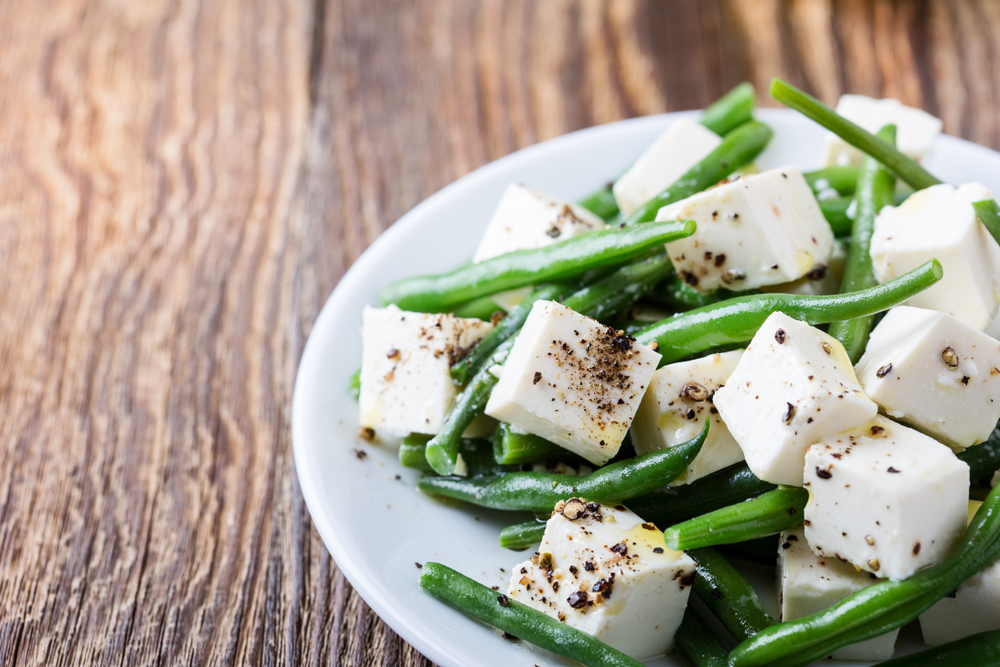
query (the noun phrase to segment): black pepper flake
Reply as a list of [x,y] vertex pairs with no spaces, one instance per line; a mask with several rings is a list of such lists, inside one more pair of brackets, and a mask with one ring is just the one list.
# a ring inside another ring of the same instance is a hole
[[617,402],[617,405],[621,405],[625,403],[625,401],[621,398],[619,398]]
[[945,597],[953,599],[956,598],[957,594],[957,588],[956,588],[946,595]]
[[697,576],[696,571],[693,571],[681,578],[680,583],[681,587],[691,586],[694,582]]
[[790,423],[790,422],[794,416],[795,412],[795,407],[790,403],[786,403],[787,407],[787,412],[783,415],[782,420],[785,423]]
[[542,376],[541,372],[537,371],[534,373],[533,380],[533,384],[536,384],[541,381],[542,377]]
[[575,521],[586,517],[587,511],[585,503],[581,500],[577,498],[572,498],[566,502],[561,511],[564,517],[571,521]]
[[884,428],[878,425],[874,425],[870,428],[870,432],[872,436],[878,436],[884,433]]
[[715,218],[718,216],[718,211],[713,211],[711,214],[712,217]]
[[527,568],[523,567],[520,569],[520,573],[523,574],[527,574]]
[[717,253],[714,260],[714,265],[717,267],[721,267],[724,263],[726,259],[726,255],[723,253]]
[[653,547],[653,552],[657,554],[661,554],[664,553],[664,549],[661,547]]
[[806,277],[811,280],[822,280],[826,276],[828,268],[825,264],[820,264],[807,273]]
[[394,359],[400,357],[400,351],[396,348],[392,348],[387,351],[386,357],[390,359]]
[[887,470],[888,473],[898,473],[902,471],[896,469],[895,468],[890,466]]
[[790,516],[794,516],[797,514],[797,510],[793,507],[789,507],[787,511]]
[[[575,565],[570,565],[569,570],[573,575],[577,575],[579,570],[578,569]],[[522,570],[523,573],[526,570]]]
[[519,638],[505,631],[503,633],[503,638],[507,640],[514,641],[520,641]]
[[696,415],[694,410],[690,408],[686,414],[686,418],[690,420],[691,420],[695,419]]
[[595,571],[595,567],[592,561],[586,561],[584,565],[584,569],[587,571]]
[[815,470],[816,470],[816,476],[822,479],[828,479],[832,478],[832,474],[830,471],[822,469],[817,466]]
[[641,523],[641,527],[646,530],[652,531],[656,531],[657,529],[655,525],[651,523],[647,522],[642,524]]
[[419,562],[415,562],[415,565],[417,569],[422,569],[423,566],[424,565]]
[[701,402],[709,399],[709,393],[706,387],[696,382],[686,383],[680,392],[680,396],[696,402]]
[[587,591],[576,591],[567,598],[567,602],[573,609],[579,609],[587,605],[589,598]]
[[609,546],[610,550],[621,556],[626,556],[628,551],[625,542],[621,542],[610,547]]
[[401,475],[399,474],[395,474],[394,477],[395,480],[397,481],[401,480]]
[[791,542],[787,541],[782,544],[782,548],[787,550],[788,549],[792,547]]
[[876,376],[880,378],[885,377],[892,369],[892,364],[891,362],[879,368],[876,372]]
[[[373,428],[369,427],[361,427],[358,431],[358,437],[363,440],[369,442],[374,441],[376,434]],[[359,458],[364,458],[364,456],[359,456]],[[355,450],[356,452],[359,450]]]
[[557,580],[551,582],[553,592],[558,592],[560,587],[560,582]]
[[918,542],[914,545],[912,552],[914,556],[918,555],[920,552],[921,548],[921,544],[922,543]]
[[711,593],[711,596],[713,600],[720,600],[723,596],[723,595],[722,591],[717,588],[714,588]]
[[690,272],[685,271],[683,274],[683,278],[686,283],[691,287],[695,287],[699,284],[699,280],[697,276]]
[[735,269],[730,269],[721,276],[722,281],[726,284],[731,284],[735,282],[741,281],[746,278],[746,274],[742,271]]
[[497,597],[498,605],[505,607],[509,607],[510,604],[509,599],[505,594],[502,594]]
[[594,583],[591,589],[592,592],[599,593],[606,599],[610,599],[612,591],[614,579],[614,575],[612,573],[611,580],[603,578]]
[[783,344],[786,339],[786,334],[783,329],[779,328],[775,333],[774,337],[775,341],[779,344]]
[[957,354],[953,348],[949,346],[942,351],[942,361],[950,368],[957,368],[959,365],[959,359]]
[[356,448],[353,451],[357,459],[361,460],[365,459],[368,455],[366,451]]
[[971,378],[968,376],[963,376],[961,380],[962,384],[967,386]]

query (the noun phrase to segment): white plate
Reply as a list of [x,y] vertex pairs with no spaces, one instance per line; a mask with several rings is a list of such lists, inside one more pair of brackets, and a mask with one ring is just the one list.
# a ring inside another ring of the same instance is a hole
[[[469,259],[504,188],[513,180],[573,201],[624,171],[649,144],[674,121],[694,112],[681,112],[618,122],[583,130],[535,145],[493,162],[447,186],[411,210],[381,236],[348,271],[326,303],[310,335],[299,368],[293,399],[292,430],[294,454],[301,490],[316,527],[340,569],[372,609],[401,637],[442,667],[484,667],[490,665],[569,665],[566,660],[502,638],[494,631],[435,600],[419,589],[416,562],[440,561],[485,584],[505,586],[510,567],[521,560],[521,555],[498,547],[499,529],[521,518],[516,515],[442,503],[416,491],[417,472],[400,467],[394,449],[362,443],[356,436],[358,425],[357,403],[347,394],[348,379],[361,364],[360,315],[365,304],[378,304],[381,287],[394,279],[448,270]],[[817,168],[824,130],[789,110],[763,109],[757,116],[773,128],[776,136],[757,163],[766,169],[791,164],[807,169]],[[978,180],[1000,193],[1000,154],[962,140],[941,136],[925,164],[933,174],[954,183]],[[683,659],[667,657],[649,663],[655,665],[685,665]],[[773,598],[767,576],[758,576],[764,596]],[[368,453],[362,460],[355,456],[356,447]],[[913,639],[900,639],[900,648],[913,643]]]

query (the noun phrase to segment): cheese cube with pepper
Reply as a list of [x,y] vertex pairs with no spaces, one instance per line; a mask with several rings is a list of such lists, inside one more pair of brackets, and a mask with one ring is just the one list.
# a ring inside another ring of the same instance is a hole
[[[919,617],[921,629],[925,643],[932,647],[961,639],[977,633],[1000,629],[1000,561],[974,576],[959,586],[957,590],[943,598]],[[968,517],[970,521],[982,503],[978,501],[970,501]]]
[[[896,144],[899,150],[915,160],[921,160],[927,153],[942,129],[942,121],[923,110],[904,105],[899,101],[891,98],[877,99],[861,95],[846,94],[841,96],[836,107],[837,113],[874,134],[886,124],[895,124],[897,128]],[[827,166],[853,164],[860,167],[865,155],[830,131],[825,140],[825,162]]]
[[709,433],[699,453],[686,471],[670,485],[686,484],[743,460],[743,453],[713,404],[715,392],[725,384],[742,356],[743,350],[734,350],[693,360],[666,365],[655,373],[634,420],[631,433],[632,444],[638,454],[661,450],[687,441],[699,434],[707,417],[711,421]]
[[477,263],[500,255],[519,250],[539,248],[589,232],[602,229],[605,225],[602,219],[582,207],[528,188],[514,182],[507,187],[495,211],[473,256],[473,262]]
[[[778,554],[778,586],[781,611],[781,621],[790,621],[823,611],[847,597],[877,582],[875,576],[832,558],[816,556],[809,547],[802,527],[781,533]],[[832,657],[839,660],[883,661],[891,658],[899,630],[896,629],[878,637],[844,647],[833,652]]]
[[821,439],[866,422],[877,414],[877,405],[863,393],[842,344],[822,331],[776,311],[768,317],[747,348],[726,384],[716,392],[714,402],[728,428],[742,449],[748,465],[758,478],[772,483],[799,486],[803,485],[803,461],[807,447]]
[[672,124],[638,159],[630,169],[614,183],[613,192],[622,214],[626,217],[671,185],[721,144],[722,138],[691,118],[684,118]]
[[941,562],[952,550],[966,527],[967,504],[970,482],[970,469],[948,447],[917,431],[879,416],[870,422],[849,431],[823,439],[808,449],[805,459],[805,484],[810,493],[804,513],[805,536],[817,556],[839,558],[880,577],[902,580],[921,569]]
[[979,183],[968,183],[957,188],[948,184],[935,185],[915,193],[897,207],[886,207],[877,216],[869,251],[875,275],[880,282],[886,282],[918,267],[934,257],[942,264],[943,276],[941,280],[908,300],[905,304],[949,313],[978,330],[985,330],[998,312],[998,279],[1000,275],[1000,247],[976,216],[971,203],[993,197],[989,189]]
[[486,414],[526,432],[546,438],[597,465],[603,465],[617,453],[661,357],[626,333],[606,326],[554,301],[536,301],[517,337],[485,409]]
[[809,186],[797,167],[784,167],[745,177],[710,189],[660,209],[656,220],[695,220],[698,229],[692,236],[666,244],[668,254],[679,275],[693,288],[704,293],[723,287],[733,290],[745,290],[794,281],[828,264],[834,245],[834,237]]
[[507,595],[594,637],[638,660],[655,657],[669,650],[684,613],[696,573],[696,563],[684,553],[667,549],[661,531],[624,507],[611,507],[572,498],[558,504],[548,522],[537,555],[513,568]]
[[900,306],[890,310],[871,334],[866,351],[856,367],[857,375],[867,395],[875,401],[885,413],[931,435],[958,450],[983,442],[989,437],[1000,418],[1000,342],[948,314],[914,307]]
[[780,293],[810,296],[836,294],[840,292],[846,264],[847,254],[847,245],[843,240],[835,239],[833,250],[826,264],[818,266],[803,277],[791,282],[763,287],[762,291],[772,293]]
[[363,346],[359,401],[361,426],[373,428],[379,434],[406,435],[412,433],[437,434],[457,394],[457,390],[449,374],[451,364],[492,329],[492,324],[475,319],[459,318],[449,314],[434,314],[407,312],[393,306],[381,309],[365,307],[361,334]]

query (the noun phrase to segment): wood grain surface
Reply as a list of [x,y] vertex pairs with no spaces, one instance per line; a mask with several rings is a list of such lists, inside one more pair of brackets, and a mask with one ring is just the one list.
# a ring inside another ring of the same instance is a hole
[[313,529],[298,488],[290,449],[289,412],[296,366],[312,322],[341,275],[378,234],[419,201],[460,176],[511,151],[583,127],[638,115],[703,106],[743,79],[764,91],[772,74],[785,77],[831,102],[843,91],[893,96],[942,116],[947,132],[1000,147],[1000,53],[992,36],[1000,34],[1000,3],[991,1],[749,0],[624,1],[154,0],[4,0],[0,13],[0,665],[419,665],[428,662],[380,622],[340,574]]

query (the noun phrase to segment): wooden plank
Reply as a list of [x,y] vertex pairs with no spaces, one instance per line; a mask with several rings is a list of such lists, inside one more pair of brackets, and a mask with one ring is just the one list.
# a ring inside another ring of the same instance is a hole
[[337,570],[312,527],[294,476],[288,423],[292,385],[299,356],[315,316],[343,273],[380,232],[426,196],[492,159],[567,131],[637,115],[702,106],[745,78],[764,91],[772,75],[786,77],[832,103],[844,91],[896,96],[942,116],[947,132],[1000,147],[998,52],[990,38],[1000,30],[1000,7],[986,0],[835,0],[575,1],[230,0],[64,1],[48,3],[12,0],[0,4],[0,280],[0,483],[0,665],[111,664],[422,665],[428,663],[373,615]]

